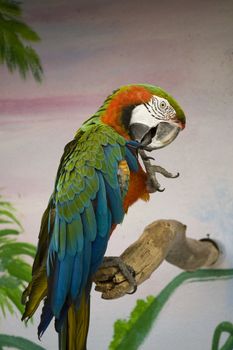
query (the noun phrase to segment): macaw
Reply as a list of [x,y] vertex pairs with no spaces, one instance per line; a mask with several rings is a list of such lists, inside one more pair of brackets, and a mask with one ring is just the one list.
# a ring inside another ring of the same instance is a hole
[[[59,335],[59,349],[78,350],[85,350],[89,324],[90,304],[90,294],[93,276],[103,261],[109,238],[117,225],[121,223],[130,206],[139,199],[148,200],[151,193],[161,189],[156,177],[156,172],[172,177],[165,169],[150,164],[150,159],[145,152],[158,149],[171,143],[185,126],[185,114],[173,97],[158,87],[146,84],[137,84],[124,86],[114,91],[105,101],[98,111],[79,128],[73,140],[66,145],[58,169],[53,192],[42,218],[37,251],[32,269],[32,279],[23,294],[22,300],[26,305],[23,320],[28,319],[32,316],[42,300],[44,301],[38,332],[39,339],[53,318],[55,319],[55,328]],[[141,156],[145,171],[139,160]]]

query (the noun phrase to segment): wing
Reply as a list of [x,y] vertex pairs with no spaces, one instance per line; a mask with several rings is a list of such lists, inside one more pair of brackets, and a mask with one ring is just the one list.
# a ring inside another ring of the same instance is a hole
[[137,159],[126,146],[126,140],[109,127],[104,125],[92,125],[75,140],[63,157],[59,168],[53,198],[53,211],[55,208],[55,217],[49,247],[47,260],[48,296],[50,307],[50,316],[54,315],[58,320],[66,303],[74,303],[78,306],[83,292],[91,275],[95,273],[102,261],[107,245],[109,235],[112,225],[122,222],[124,216],[123,197],[119,182],[118,163],[125,159],[134,171],[137,167]]

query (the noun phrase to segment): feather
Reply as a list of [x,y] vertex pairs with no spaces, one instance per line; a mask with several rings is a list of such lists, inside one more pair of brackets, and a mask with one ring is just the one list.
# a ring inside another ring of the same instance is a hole
[[91,201],[89,201],[89,206],[86,208],[85,209],[81,216],[82,216],[82,221],[85,234],[87,240],[91,241],[95,241],[94,240],[96,237],[97,228],[95,215]]
[[73,256],[77,253],[75,252],[81,252],[83,248],[83,226],[80,214],[76,214],[76,216],[71,223],[67,224],[66,241],[66,249],[67,253]]
[[82,265],[82,278],[81,283],[77,296],[75,300],[75,304],[78,309],[81,300],[82,292],[87,282],[89,276],[91,259],[92,249],[92,245],[90,241],[85,236],[84,243],[84,247],[82,257],[83,258]]
[[109,237],[109,235],[112,225],[112,217],[111,212],[108,208],[107,215],[107,230],[108,234],[104,236],[97,235],[96,239],[92,244],[92,252],[90,272],[90,275],[92,275],[97,271],[103,260],[104,255],[106,250]]
[[130,151],[128,147],[126,147],[125,150],[126,151],[125,158],[128,164],[130,170],[134,172],[137,172],[139,168],[138,165],[138,161],[135,155]]
[[52,248],[52,249],[57,252],[58,252],[59,248],[59,218],[57,214],[55,217],[55,219],[52,238],[51,242]]
[[60,317],[55,319],[55,329],[59,334],[61,331],[61,329],[63,325],[66,318],[69,307],[68,303],[66,302],[63,307],[60,313]]
[[119,185],[115,188],[113,188],[109,185],[107,181],[105,182],[107,197],[108,201],[112,216],[112,223],[115,224],[121,223],[124,217],[124,214],[123,203],[120,190]]
[[83,254],[84,253],[80,252],[75,255],[75,257],[73,269],[71,286],[70,291],[71,296],[72,300],[75,300],[79,292],[82,279],[83,267]]
[[54,314],[56,318],[59,318],[60,314],[60,312],[63,306],[70,289],[71,281],[72,274],[73,270],[74,257],[70,255],[67,253],[62,261],[59,262],[59,272],[54,282],[52,296],[52,309]]
[[97,194],[96,214],[97,231],[99,236],[103,237],[109,232],[108,219],[108,215],[107,202],[105,185],[102,174],[98,171],[99,183],[99,190]]
[[60,260],[64,259],[66,251],[66,235],[67,225],[65,220],[64,219],[60,219],[59,232],[59,245],[58,256],[59,260]]
[[47,298],[45,299],[44,300],[44,304],[42,310],[41,316],[40,323],[38,327],[38,337],[40,340],[42,336],[45,331],[50,323],[53,317],[53,313]]

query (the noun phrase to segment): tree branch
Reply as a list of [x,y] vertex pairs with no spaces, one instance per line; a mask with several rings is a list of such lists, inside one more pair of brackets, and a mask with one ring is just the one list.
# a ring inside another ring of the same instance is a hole
[[[208,238],[199,241],[186,237],[186,226],[180,222],[173,220],[157,220],[146,227],[140,237],[122,253],[120,257],[124,263],[132,267],[135,272],[135,279],[138,285],[142,283],[150,277],[154,270],[156,270],[164,260],[185,270],[192,271],[205,266],[206,267],[213,265],[218,260],[220,252],[215,242]],[[102,298],[107,299],[113,299],[121,297],[130,292],[131,287],[125,277],[117,267],[100,267],[94,278],[96,285],[95,289],[102,293]]]

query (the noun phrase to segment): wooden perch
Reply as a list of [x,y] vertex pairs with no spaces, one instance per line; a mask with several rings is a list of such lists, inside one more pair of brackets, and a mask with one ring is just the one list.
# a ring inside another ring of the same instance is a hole
[[[142,283],[150,277],[153,272],[164,260],[185,270],[192,271],[205,266],[206,267],[210,266],[218,260],[219,254],[219,250],[215,242],[207,238],[200,241],[186,237],[186,226],[180,222],[173,220],[157,220],[146,227],[138,240],[131,245],[122,253],[120,257],[125,263],[133,268],[135,272],[135,279],[138,285]],[[113,299],[121,297],[130,292],[131,288],[127,280],[117,267],[100,267],[95,276],[94,281],[96,284],[96,290],[102,293],[102,298],[107,299]]]

